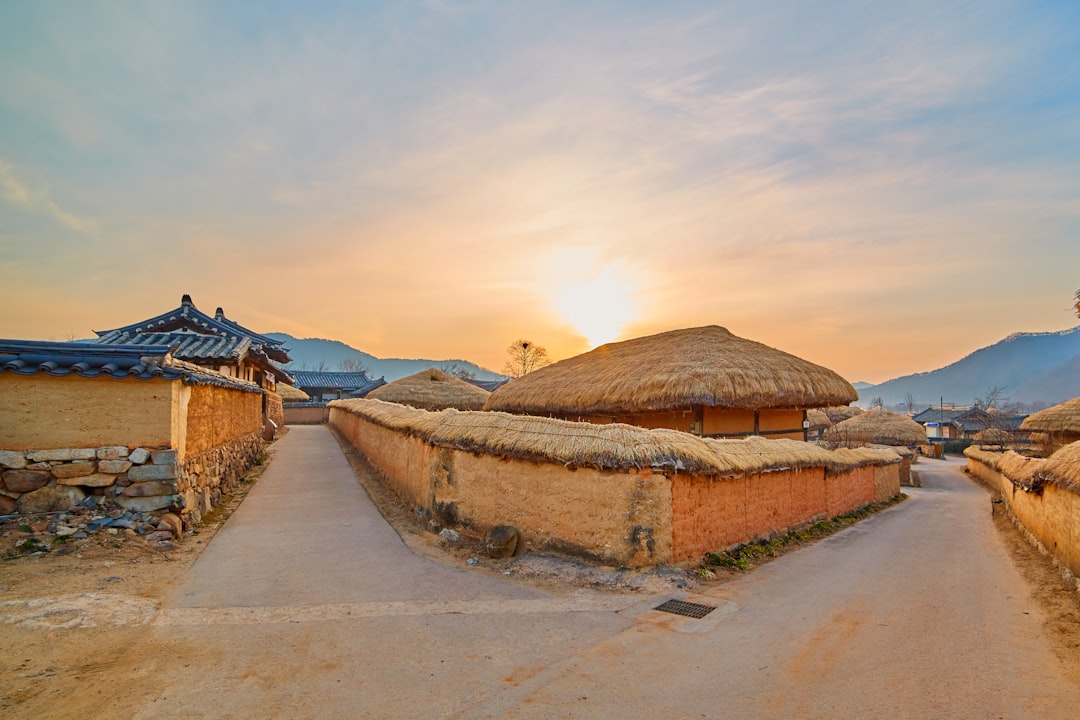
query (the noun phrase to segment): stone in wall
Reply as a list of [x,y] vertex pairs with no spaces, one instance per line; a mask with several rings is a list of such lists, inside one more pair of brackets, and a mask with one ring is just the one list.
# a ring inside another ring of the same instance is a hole
[[96,457],[100,460],[117,460],[125,458],[129,455],[129,449],[125,446],[107,446],[96,449]]
[[184,515],[185,525],[189,526],[200,521],[203,515],[219,503],[224,495],[236,487],[246,471],[256,462],[265,447],[257,432],[187,459],[178,465],[178,490],[185,498]]
[[98,471],[118,475],[125,473],[132,467],[132,461],[121,459],[106,459],[98,461]]
[[167,464],[161,465],[156,464],[150,465],[144,465],[131,468],[128,473],[128,477],[133,481],[156,480],[165,480],[177,478],[177,470],[175,462]]
[[47,486],[21,496],[17,502],[18,512],[23,513],[35,513],[67,510],[74,507],[85,499],[85,494],[76,487],[58,486]]
[[18,451],[14,451],[0,450],[0,467],[11,469],[22,469],[26,467],[27,461],[24,454]]
[[150,451],[144,448],[137,448],[131,452],[128,458],[130,461],[136,465],[141,465],[147,462],[150,457]]
[[35,462],[40,461],[59,461],[92,460],[96,458],[96,450],[91,448],[63,448],[59,449],[51,449],[30,451],[27,455],[28,459]]
[[[61,479],[77,478],[90,475],[95,472],[96,468],[95,463],[91,462],[74,462],[56,465],[52,467],[51,471],[54,477]],[[79,483],[65,483],[68,484],[81,484]]]
[[102,473],[94,473],[87,476],[80,476],[72,478],[57,478],[57,485],[75,486],[96,487],[108,487],[114,484],[117,479],[117,475]]
[[11,492],[20,493],[32,492],[48,484],[52,476],[48,471],[23,469],[25,470],[11,470],[4,472],[2,478],[4,487]]

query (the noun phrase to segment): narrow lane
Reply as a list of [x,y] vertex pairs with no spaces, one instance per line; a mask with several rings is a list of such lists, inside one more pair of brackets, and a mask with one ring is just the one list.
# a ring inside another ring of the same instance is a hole
[[961,474],[962,460],[922,463],[923,488],[910,490],[907,501],[815,545],[796,551],[738,580],[707,592],[699,601],[723,606],[724,617],[697,632],[700,621],[645,613],[632,628],[512,691],[476,704],[477,717],[625,717],[827,718],[832,717],[948,718],[1069,718],[1080,717],[1080,681],[1051,652],[1039,609],[991,523],[989,494]]

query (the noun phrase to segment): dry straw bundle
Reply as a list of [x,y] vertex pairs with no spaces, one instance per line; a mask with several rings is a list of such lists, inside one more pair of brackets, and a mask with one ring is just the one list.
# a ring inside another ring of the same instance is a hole
[[908,446],[928,442],[925,428],[907,417],[881,408],[876,408],[871,411],[856,415],[835,425],[826,432],[825,439],[831,442],[844,443],[861,443],[883,445]]
[[737,337],[721,326],[709,326],[672,331],[618,343],[611,343],[529,373],[502,386],[491,395],[485,409],[531,414],[596,415],[621,415],[687,409],[694,405],[731,409],[799,408],[846,404],[858,398],[852,386],[835,372],[759,343]]
[[413,375],[395,381],[371,391],[366,397],[370,398],[430,410],[440,410],[450,408],[465,410],[478,410],[483,407],[489,396],[489,392],[434,368],[430,368]]
[[735,440],[705,439],[675,430],[651,430],[623,424],[601,425],[495,412],[463,412],[448,410],[435,413],[369,399],[334,401],[330,407],[352,413],[381,426],[421,438],[432,444],[468,451],[569,466],[616,470],[651,469],[701,475],[732,476],[788,469],[822,467],[841,472],[865,465],[899,462],[899,457],[891,451],[868,449],[832,451],[810,444],[792,440],[768,440],[758,437]]
[[1080,434],[1080,398],[1075,398],[1060,404],[1045,409],[1028,416],[1021,424],[1019,429],[1049,433],[1069,433]]

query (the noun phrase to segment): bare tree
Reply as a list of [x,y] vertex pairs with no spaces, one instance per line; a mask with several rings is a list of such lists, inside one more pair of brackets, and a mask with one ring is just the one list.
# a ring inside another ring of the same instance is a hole
[[503,372],[513,378],[519,377],[532,371],[550,364],[546,349],[527,340],[518,339],[507,348],[508,359]]
[[871,401],[871,408],[884,408],[885,404],[883,398],[879,396],[875,396]]
[[363,361],[358,357],[346,357],[339,361],[339,369],[343,372],[361,372],[367,374],[371,373],[369,369]]
[[909,391],[905,395],[905,402],[907,406],[907,411],[909,415],[914,415],[916,411],[915,410],[915,398],[914,393]]
[[466,381],[475,379],[476,374],[464,366],[457,362],[445,362],[440,365],[440,370],[450,376]]

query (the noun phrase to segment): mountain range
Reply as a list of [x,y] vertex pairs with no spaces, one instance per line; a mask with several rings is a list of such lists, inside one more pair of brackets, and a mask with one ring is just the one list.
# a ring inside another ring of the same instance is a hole
[[916,406],[936,404],[943,398],[945,403],[970,404],[974,399],[984,397],[995,387],[1000,389],[1002,397],[1012,402],[1056,404],[1080,395],[1080,326],[1068,330],[1046,333],[1016,333],[994,344],[975,351],[958,361],[936,370],[896,378],[880,384],[857,388],[861,404],[865,405],[875,398],[881,398],[887,406],[905,403],[909,394],[913,397]]
[[425,359],[380,358],[352,347],[340,341],[315,338],[300,339],[284,333],[266,333],[267,336],[284,342],[293,361],[283,367],[288,370],[316,370],[337,371],[346,367],[351,370],[359,362],[372,378],[384,377],[388,383],[432,367],[443,369],[459,369],[472,373],[476,380],[502,380],[504,376],[462,359],[437,360]]

